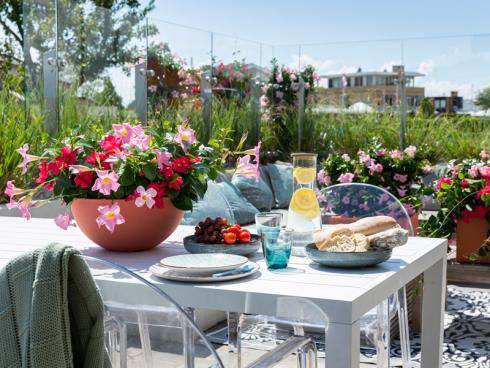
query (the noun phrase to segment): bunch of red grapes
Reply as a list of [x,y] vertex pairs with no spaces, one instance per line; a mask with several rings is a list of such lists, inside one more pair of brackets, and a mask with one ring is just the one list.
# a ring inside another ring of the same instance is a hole
[[224,242],[224,235],[223,231],[230,227],[226,218],[217,217],[214,220],[208,217],[203,221],[199,222],[198,226],[195,227],[195,231],[196,241],[203,243],[220,244]]
[[249,230],[242,228],[237,224],[232,225],[228,223],[227,219],[219,217],[213,220],[208,217],[203,221],[199,222],[198,226],[195,227],[195,231],[196,241],[201,243],[222,244],[232,245],[236,243],[249,243],[251,240],[251,235]]

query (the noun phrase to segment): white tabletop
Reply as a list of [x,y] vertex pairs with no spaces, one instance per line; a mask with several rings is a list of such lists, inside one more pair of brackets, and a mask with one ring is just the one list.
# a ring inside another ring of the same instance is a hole
[[180,243],[183,237],[193,232],[193,227],[181,226],[165,243],[150,251],[125,253],[108,252],[94,244],[75,227],[65,231],[59,229],[50,219],[32,219],[28,221],[18,218],[0,217],[0,267],[19,254],[52,242],[58,242],[75,246],[85,254],[103,258],[116,262],[141,275],[160,287],[179,303],[190,307],[260,314],[273,313],[277,296],[295,296],[310,299],[327,311],[331,322],[352,323],[365,313],[425,270],[446,254],[446,241],[442,239],[410,238],[407,245],[394,249],[392,258],[376,267],[354,270],[346,270],[330,268],[321,268],[310,262],[308,258],[291,257],[290,266],[297,269],[298,273],[289,274],[269,272],[260,254],[252,258],[259,263],[261,270],[255,276],[235,281],[207,284],[190,284],[163,280],[149,274],[148,267],[162,258],[186,252]]

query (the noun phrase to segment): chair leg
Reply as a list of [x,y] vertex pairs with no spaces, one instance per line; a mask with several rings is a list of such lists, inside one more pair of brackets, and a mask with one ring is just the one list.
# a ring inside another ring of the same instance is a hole
[[410,340],[409,333],[408,312],[407,307],[406,288],[404,287],[398,290],[398,301],[397,305],[398,313],[399,328],[401,351],[402,363],[404,368],[412,367],[411,366]]
[[389,301],[385,300],[377,306],[377,315],[376,338],[377,368],[389,368],[390,348],[390,338],[389,317],[389,313],[388,302]]
[[310,343],[306,345],[299,350],[297,354],[298,360],[298,368],[317,368],[317,352],[316,345],[314,342],[310,342]]
[[[194,368],[195,364],[194,358],[195,354],[194,338],[193,329],[189,326],[188,322],[184,320],[183,326],[184,354],[185,364],[185,368]],[[190,307],[185,307],[184,309],[188,316],[193,320],[195,319],[194,309]]]
[[149,326],[146,317],[143,313],[138,311],[137,314],[138,325],[139,331],[145,363],[145,367],[152,368],[153,366],[152,352],[150,335]]
[[228,344],[228,351],[231,352],[236,353],[237,351],[237,347],[239,339],[238,330],[239,321],[240,317],[240,313],[231,312],[227,312]]

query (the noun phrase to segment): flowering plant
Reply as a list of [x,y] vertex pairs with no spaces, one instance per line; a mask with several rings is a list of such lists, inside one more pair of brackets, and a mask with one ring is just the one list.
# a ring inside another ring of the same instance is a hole
[[[320,186],[327,186],[332,184],[357,182],[370,184],[385,188],[403,203],[409,215],[415,214],[422,205],[420,195],[423,188],[422,176],[432,171],[428,158],[429,152],[427,147],[418,148],[414,146],[409,146],[403,151],[387,149],[380,144],[376,137],[366,150],[359,150],[355,157],[351,157],[347,154],[339,155],[330,155],[321,163],[322,168],[319,172],[317,178]],[[356,213],[356,209],[351,207],[352,213]]]
[[[422,228],[423,234],[435,237],[445,237],[449,238],[453,233],[458,221],[468,222],[472,218],[486,219],[490,224],[490,153],[486,151],[481,151],[478,159],[474,159],[450,162],[444,175],[439,178],[434,184],[433,188],[430,190],[441,206],[440,211],[435,216],[431,216]],[[480,255],[484,256],[486,253],[484,248],[480,248]],[[490,246],[487,246],[486,252],[490,252]]]
[[[139,125],[123,124],[113,124],[111,132],[98,139],[89,138],[82,135],[74,135],[64,140],[58,141],[40,157],[30,155],[28,143],[17,150],[23,159],[21,165],[22,171],[26,173],[28,163],[37,162],[39,174],[36,180],[37,186],[31,189],[16,188],[13,180],[7,183],[5,193],[9,198],[8,208],[18,208],[27,220],[31,217],[29,209],[43,204],[48,199],[34,200],[37,192],[44,188],[52,192],[51,198],[60,198],[66,205],[78,198],[101,199],[123,199],[134,202],[136,207],[160,208],[164,206],[164,197],[168,197],[176,208],[183,210],[191,210],[193,201],[203,197],[207,189],[207,179],[215,179],[222,162],[220,141],[213,140],[211,148],[201,145],[196,139],[194,131],[185,122],[174,131],[165,126],[146,129]],[[112,233],[115,225],[125,222],[116,202],[112,205],[99,208],[100,215],[97,221],[99,227],[104,224]],[[256,175],[258,171],[258,157],[259,146],[248,152],[247,156],[239,160],[240,175]],[[57,217],[56,223],[65,229],[72,224],[68,214]],[[255,160],[251,160],[250,154],[257,154]]]

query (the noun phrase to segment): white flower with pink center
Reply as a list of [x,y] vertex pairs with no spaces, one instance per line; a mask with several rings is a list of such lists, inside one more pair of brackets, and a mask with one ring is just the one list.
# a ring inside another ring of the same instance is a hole
[[96,222],[100,229],[103,225],[113,234],[115,226],[125,223],[125,219],[120,213],[120,206],[116,203],[112,205],[100,206],[98,208],[98,212],[101,214],[97,217]]
[[188,146],[189,146],[195,143],[196,143],[195,131],[192,129],[184,125],[179,125],[178,127],[178,131],[175,137],[174,136],[174,141],[180,144],[185,151]]
[[95,182],[92,188],[92,192],[97,190],[101,193],[105,195],[110,195],[111,191],[116,192],[120,186],[118,182],[119,177],[116,173],[112,171],[110,172],[106,170],[96,170],[96,172],[98,177]]
[[136,198],[135,203],[136,207],[142,207],[146,204],[147,208],[152,208],[155,204],[154,196],[155,198],[157,194],[156,189],[150,188],[146,190],[143,186],[139,186],[136,188],[136,192],[140,195]]

